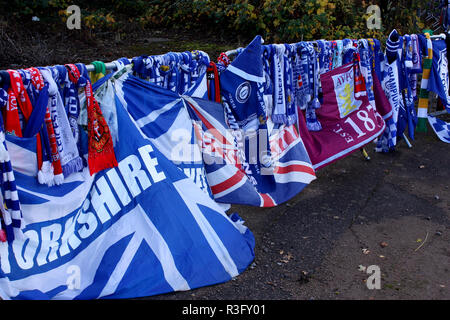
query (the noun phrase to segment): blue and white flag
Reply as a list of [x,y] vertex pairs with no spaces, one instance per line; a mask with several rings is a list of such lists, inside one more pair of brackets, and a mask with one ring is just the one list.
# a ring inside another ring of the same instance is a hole
[[440,140],[447,143],[450,143],[450,123],[444,121],[433,116],[429,115],[428,116],[428,121],[430,125]]
[[[235,215],[232,220],[204,193],[160,152],[151,141],[143,137],[139,129],[120,103],[116,106],[120,139],[114,150],[119,166],[90,176],[87,169],[73,174],[65,180],[64,184],[50,188],[39,184],[33,176],[19,171],[15,172],[19,196],[22,206],[24,239],[0,244],[0,298],[5,299],[81,299],[142,297],[180,290],[186,290],[227,281],[241,273],[254,259],[254,237]],[[15,166],[21,161],[20,156],[12,153],[12,162]]]

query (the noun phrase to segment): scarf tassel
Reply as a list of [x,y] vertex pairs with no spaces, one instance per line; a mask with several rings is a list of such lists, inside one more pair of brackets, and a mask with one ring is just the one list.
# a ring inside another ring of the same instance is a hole
[[54,182],[56,185],[60,185],[63,184],[64,180],[64,174],[62,173],[60,174],[58,174],[54,175]]
[[49,186],[53,186],[54,184],[54,179],[53,168],[50,161],[44,161],[42,164],[41,168],[38,173],[38,182],[41,184],[46,184]]
[[73,173],[77,172],[83,169],[83,162],[81,158],[82,157],[77,157],[73,159],[66,164],[62,166],[62,171],[63,177],[67,177]]
[[317,97],[311,103],[311,107],[306,109],[306,121],[307,127],[309,131],[318,131],[322,130],[322,128],[321,124],[317,118],[317,116],[315,110],[320,108],[320,103]]

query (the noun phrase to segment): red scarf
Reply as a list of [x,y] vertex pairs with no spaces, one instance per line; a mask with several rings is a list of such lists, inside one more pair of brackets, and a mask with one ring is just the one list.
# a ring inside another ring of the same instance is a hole
[[[214,80],[214,83],[210,83],[213,81],[208,81],[207,84],[208,93],[209,99],[220,103],[221,101],[220,88],[219,76],[217,67],[215,63],[211,61],[207,69],[208,80]],[[214,97],[211,96],[211,85],[214,85]]]
[[354,65],[354,94],[356,98],[358,98],[367,94],[366,92],[366,88],[364,76],[362,74],[360,68],[360,56],[358,52],[355,52],[353,61]]
[[[5,130],[8,133],[13,134],[19,137],[23,137],[18,108],[20,109],[26,121],[28,120],[32,112],[33,107],[23,83],[20,73],[15,70],[7,70],[10,76],[10,87],[8,90],[8,104],[4,112]],[[39,132],[36,136],[36,146],[38,165],[38,170],[40,170],[42,166],[42,146]]]
[[91,175],[101,170],[118,166],[114,151],[112,139],[109,128],[103,116],[100,108],[96,100],[93,95],[92,88],[90,80],[87,80],[85,91],[87,104],[88,120],[88,138],[89,142],[88,151],[88,161],[90,173]]
[[[45,118],[45,122],[50,142],[52,167],[53,166],[55,176],[63,174],[61,165],[60,156],[58,152],[58,148],[57,144],[50,112],[48,106],[47,108]],[[36,68],[30,68],[26,70],[30,70],[32,84],[39,91],[43,89],[45,84],[43,77],[39,70]]]
[[[85,90],[88,118],[88,163],[91,176],[92,175],[102,170],[118,166],[118,165],[115,155],[111,134],[108,126],[102,114],[100,107],[93,94],[92,86],[90,80],[87,78]],[[68,70],[69,77],[72,82],[77,83],[80,77],[79,69],[74,64],[69,64],[65,66]]]

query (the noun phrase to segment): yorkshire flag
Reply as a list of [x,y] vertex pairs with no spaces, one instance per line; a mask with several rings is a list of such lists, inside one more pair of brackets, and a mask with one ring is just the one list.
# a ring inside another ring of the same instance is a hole
[[[15,172],[23,213],[23,225],[24,239],[0,244],[0,298],[5,299],[68,299],[129,298],[155,295],[180,290],[188,290],[227,281],[241,273],[254,260],[254,237],[235,215],[231,220],[207,194],[203,192],[180,170],[159,151],[151,141],[144,136],[122,105],[118,102],[117,109],[119,140],[115,148],[118,167],[102,171],[91,177],[87,170],[71,175],[62,186],[49,187],[39,184],[31,174],[35,168],[24,170],[25,160],[12,154],[12,164],[22,165],[22,170]],[[17,144],[16,149],[26,153],[31,151]]]

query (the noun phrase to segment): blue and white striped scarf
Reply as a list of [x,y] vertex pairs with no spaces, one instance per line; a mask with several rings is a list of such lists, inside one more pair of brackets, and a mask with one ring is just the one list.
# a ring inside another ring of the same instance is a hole
[[310,84],[312,81],[313,87],[313,91],[312,89],[313,96],[306,109],[306,122],[308,130],[313,131],[318,131],[322,130],[322,126],[317,118],[315,110],[320,108],[319,94],[320,78],[320,69],[319,58],[315,48],[314,48],[312,43],[307,46],[308,52],[310,65],[309,72],[309,76]]
[[[1,202],[0,208],[3,220],[2,223],[2,227],[5,231],[8,242],[10,243],[15,239],[23,238],[23,233],[21,227],[22,214],[14,174],[10,158],[5,140],[5,135],[3,127],[3,119],[0,111],[0,168],[1,172],[0,176],[1,180],[1,194],[0,192]],[[8,98],[7,92],[0,87],[0,109],[6,105]]]

